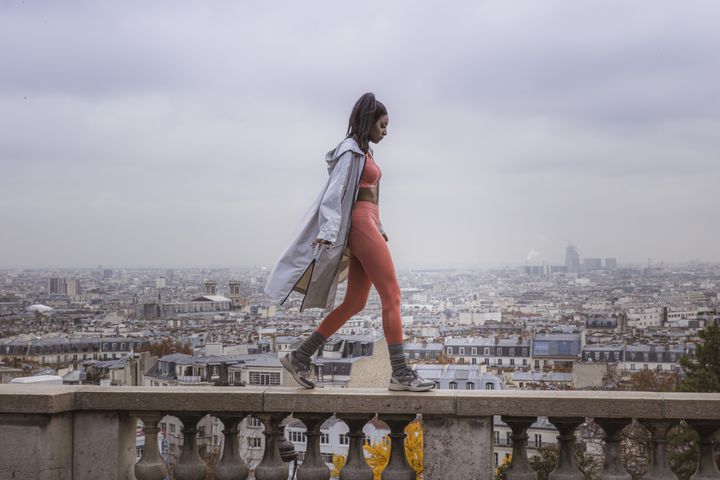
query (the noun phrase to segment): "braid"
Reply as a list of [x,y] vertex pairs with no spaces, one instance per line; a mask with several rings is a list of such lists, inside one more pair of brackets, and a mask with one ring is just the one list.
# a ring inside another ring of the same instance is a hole
[[351,137],[355,139],[362,150],[367,153],[369,146],[369,136],[370,130],[374,122],[381,116],[388,113],[381,102],[377,101],[373,93],[368,92],[362,95],[357,101],[354,106],[350,116],[347,133],[347,138]]

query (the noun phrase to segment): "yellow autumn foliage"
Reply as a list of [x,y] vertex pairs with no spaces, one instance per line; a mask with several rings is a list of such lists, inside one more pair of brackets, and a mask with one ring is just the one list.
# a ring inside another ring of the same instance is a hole
[[346,462],[346,458],[344,455],[340,455],[334,454],[332,458],[333,468],[330,475],[334,478],[339,478],[340,472],[344,466]]
[[[413,420],[405,429],[406,436],[405,441],[405,453],[409,464],[415,471],[420,476],[423,471],[423,435],[422,424],[417,420]],[[388,463],[390,454],[390,443],[389,436],[385,435],[380,443],[373,443],[364,447],[369,456],[366,460],[373,471],[374,480],[380,480],[382,471]]]

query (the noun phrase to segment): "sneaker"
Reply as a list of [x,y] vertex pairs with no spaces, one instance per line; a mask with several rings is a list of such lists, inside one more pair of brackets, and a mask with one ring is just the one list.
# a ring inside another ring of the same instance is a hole
[[313,389],[316,383],[309,379],[311,364],[308,360],[307,364],[298,358],[295,351],[290,352],[280,359],[281,363],[284,367],[284,368],[290,372],[295,380],[302,386],[309,389]]
[[434,381],[427,380],[419,376],[416,371],[409,369],[405,369],[401,374],[392,376],[388,388],[392,391],[408,391],[419,392],[431,390],[436,386]]

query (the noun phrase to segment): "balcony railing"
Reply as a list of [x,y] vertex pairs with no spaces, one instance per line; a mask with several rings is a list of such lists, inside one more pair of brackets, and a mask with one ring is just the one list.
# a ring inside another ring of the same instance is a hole
[[[590,416],[604,431],[604,466],[600,479],[630,479],[619,458],[620,431],[637,418],[651,433],[652,454],[647,478],[675,479],[668,465],[667,431],[683,419],[699,434],[700,456],[695,479],[720,479],[718,468],[713,457],[713,437],[720,427],[720,394],[671,394],[636,392],[470,391],[437,391],[422,393],[395,393],[379,389],[317,389],[209,387],[93,387],[0,385],[0,478],[51,479],[162,480],[167,470],[158,450],[158,424],[165,415],[173,415],[182,421],[184,443],[173,473],[178,480],[205,480],[208,469],[198,453],[196,425],[207,413],[216,417],[224,424],[224,449],[214,472],[214,479],[287,480],[289,466],[281,460],[278,445],[283,437],[281,423],[290,413],[306,425],[307,449],[297,479],[327,480],[331,474],[320,453],[320,427],[333,413],[348,425],[350,441],[347,460],[339,478],[346,480],[372,480],[372,473],[363,455],[363,427],[376,413],[390,428],[391,450],[389,462],[382,475],[383,480],[411,480],[416,478],[405,457],[403,445],[404,427],[422,413],[424,434],[424,480],[477,479],[490,480],[494,476],[493,415],[500,415],[512,431],[512,460],[506,476],[511,480],[536,478],[527,462],[528,429],[539,416],[546,416],[558,430],[558,463],[550,480],[583,480],[573,457],[574,430]],[[260,419],[264,427],[264,454],[252,474],[239,456],[239,422],[250,414]],[[136,417],[144,423],[145,447],[139,462],[135,462]]]

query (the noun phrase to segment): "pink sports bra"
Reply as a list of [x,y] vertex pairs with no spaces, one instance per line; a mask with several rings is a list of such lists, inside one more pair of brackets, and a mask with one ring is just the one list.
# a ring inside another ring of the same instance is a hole
[[359,188],[375,187],[379,181],[382,175],[381,171],[370,154],[366,154],[366,161],[361,176],[359,184]]

